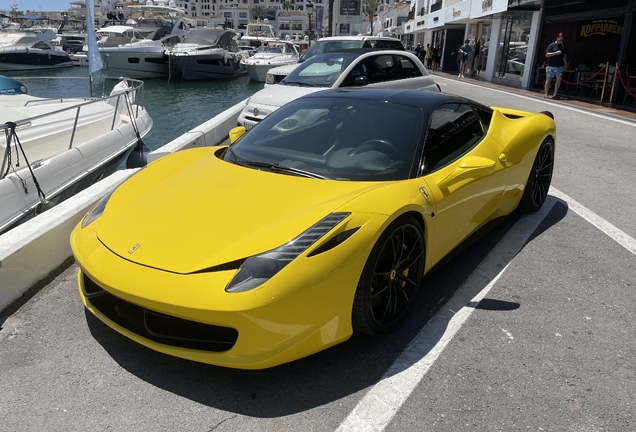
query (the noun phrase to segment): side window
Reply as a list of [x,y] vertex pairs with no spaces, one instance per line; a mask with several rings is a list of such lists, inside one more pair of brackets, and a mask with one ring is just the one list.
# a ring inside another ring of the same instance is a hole
[[365,60],[357,63],[342,82],[341,87],[347,87],[354,86],[355,80],[358,76],[368,76],[368,72],[369,68],[365,64]]
[[406,78],[423,76],[422,75],[420,68],[409,58],[405,56],[397,56],[397,64],[399,64],[399,69],[401,78]]
[[366,74],[372,83],[388,81],[393,80],[398,78],[398,71],[396,67],[394,59],[392,55],[377,55],[379,56],[370,57],[365,60],[365,64],[367,72]]
[[484,129],[480,118],[470,105],[453,103],[442,105],[434,110],[429,121],[429,127],[425,144],[424,174],[430,173],[447,165],[467,152],[477,144],[484,137]]

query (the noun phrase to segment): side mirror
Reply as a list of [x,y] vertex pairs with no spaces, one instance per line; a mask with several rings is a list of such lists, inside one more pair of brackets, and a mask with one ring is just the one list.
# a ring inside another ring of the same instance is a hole
[[366,76],[360,76],[354,79],[354,86],[365,86],[369,84],[370,84],[370,79]]
[[243,126],[239,126],[230,130],[229,134],[229,138],[231,145],[235,142],[240,138],[246,133],[246,128]]

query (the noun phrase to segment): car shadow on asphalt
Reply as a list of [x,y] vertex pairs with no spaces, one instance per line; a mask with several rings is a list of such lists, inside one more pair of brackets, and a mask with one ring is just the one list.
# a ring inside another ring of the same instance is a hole
[[[438,313],[472,274],[481,266],[487,256],[518,223],[522,215],[514,213],[485,227],[466,241],[452,257],[427,274],[423,281],[412,311],[400,327],[389,337],[377,338],[355,334],[346,342],[303,359],[269,369],[255,371],[231,369],[198,363],[162,354],[144,347],[112,330],[87,311],[86,318],[89,329],[95,339],[121,367],[141,379],[164,390],[210,407],[251,417],[272,418],[295,414],[337,401],[376,384],[432,317]],[[552,209],[538,226],[525,244],[542,234],[563,219],[568,210],[564,202],[557,200]],[[466,306],[504,313],[513,311],[524,305],[495,298],[484,298],[480,303]]]

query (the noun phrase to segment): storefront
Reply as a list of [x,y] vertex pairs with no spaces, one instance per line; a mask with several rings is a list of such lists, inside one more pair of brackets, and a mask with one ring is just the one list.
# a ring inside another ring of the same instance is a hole
[[[579,83],[596,74],[607,64],[607,79],[610,85],[616,75],[616,64],[621,71],[621,78],[626,78],[632,69],[636,69],[636,31],[633,16],[636,9],[636,0],[604,0],[602,4],[581,2],[564,6],[555,0],[547,0],[544,9],[544,24],[538,44],[535,73],[533,85],[537,87],[541,86],[544,78],[542,66],[545,61],[545,52],[548,45],[554,41],[559,33],[563,33],[565,46],[568,55],[569,67],[564,77],[564,81]],[[589,94],[597,99],[599,91],[590,83],[587,94],[585,92],[588,82],[584,82],[575,87],[582,95]],[[616,83],[616,94],[622,99],[623,89],[620,80]],[[603,70],[599,78],[604,78],[605,74]]]

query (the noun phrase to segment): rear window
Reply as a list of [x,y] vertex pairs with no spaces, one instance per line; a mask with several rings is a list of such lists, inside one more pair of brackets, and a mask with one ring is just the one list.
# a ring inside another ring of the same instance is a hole
[[400,40],[372,40],[326,40],[313,42],[311,46],[300,58],[300,63],[318,54],[336,51],[361,48],[380,48],[387,49],[404,50],[404,46]]
[[404,50],[404,46],[403,46],[402,42],[396,39],[397,40],[368,40],[364,42],[363,48],[380,48],[385,49]]

